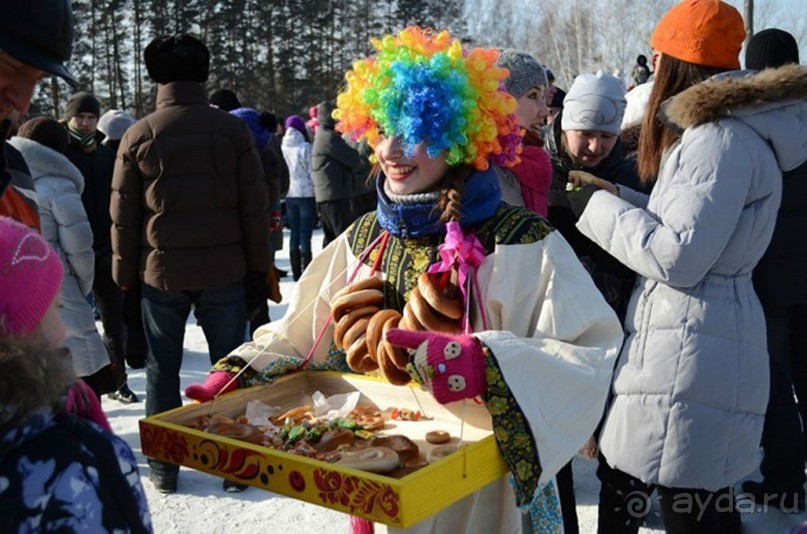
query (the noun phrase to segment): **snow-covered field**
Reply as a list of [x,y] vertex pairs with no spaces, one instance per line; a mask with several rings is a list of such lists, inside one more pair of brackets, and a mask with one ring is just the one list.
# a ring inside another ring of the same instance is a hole
[[[188,533],[199,534],[208,532],[245,534],[259,532],[282,533],[346,533],[350,531],[348,515],[251,487],[242,493],[225,493],[222,488],[222,479],[198,471],[181,468],[177,494],[161,495],[146,478],[149,469],[141,451],[137,420],[144,418],[145,371],[129,369],[129,385],[142,401],[129,406],[104,398],[103,405],[114,431],[128,442],[138,457],[155,529],[159,533]],[[596,464],[579,458],[574,463],[577,509],[581,533],[596,533],[599,483],[595,475]],[[209,369],[209,361],[204,337],[192,314],[187,324],[183,365],[181,376],[182,388],[194,382],[203,381]],[[753,506],[747,501],[739,500],[743,517],[743,532],[764,534],[786,532],[807,520],[807,514],[787,515],[774,508],[768,510],[751,512]],[[655,506],[649,514],[649,526],[639,531],[645,533],[664,531]],[[281,280],[282,294],[287,298],[294,290],[294,283],[290,277]],[[280,268],[290,270],[286,246],[278,255],[277,263]],[[280,319],[287,306],[271,304],[270,313],[273,320]],[[317,229],[314,236],[314,252],[319,252],[323,234]]]

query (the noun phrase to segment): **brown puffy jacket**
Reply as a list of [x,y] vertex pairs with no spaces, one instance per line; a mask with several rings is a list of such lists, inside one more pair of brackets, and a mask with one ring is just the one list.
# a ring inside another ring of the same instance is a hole
[[196,290],[220,288],[242,279],[248,270],[266,273],[270,264],[268,241],[270,210],[267,184],[251,132],[242,120],[209,106],[203,85],[192,82],[176,82],[158,87],[157,110],[132,126],[123,137],[115,164],[110,211],[112,219],[113,277],[120,286],[131,286],[140,281],[162,290]]

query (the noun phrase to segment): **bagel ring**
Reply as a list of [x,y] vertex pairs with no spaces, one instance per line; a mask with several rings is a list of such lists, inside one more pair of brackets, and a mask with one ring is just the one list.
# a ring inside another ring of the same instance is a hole
[[[396,321],[388,320],[383,326],[381,343],[390,362],[399,370],[405,370],[409,362],[409,353],[407,349],[395,346],[388,342],[386,338],[386,334],[390,328],[402,328],[401,324],[402,320]],[[408,376],[408,372],[404,374]],[[411,380],[411,377],[407,382]]]
[[449,298],[437,285],[436,277],[430,276],[429,273],[422,273],[418,279],[418,287],[421,294],[429,305],[440,314],[444,315],[450,319],[458,320],[462,317],[463,309],[461,300]]
[[341,466],[377,473],[386,473],[396,469],[399,465],[399,455],[393,450],[386,447],[369,447],[361,449],[341,451],[341,458],[335,463]]
[[[360,337],[366,334],[368,324],[370,321],[370,316],[364,316],[356,320],[347,330],[343,338],[344,347],[349,347]],[[342,322],[345,322],[350,314],[342,319]]]
[[345,345],[350,346],[348,344],[343,343],[344,335],[357,320],[367,315],[373,315],[380,309],[376,306],[363,306],[352,310],[351,310],[335,324],[334,331],[334,342],[338,348],[346,348]]
[[384,295],[379,289],[363,289],[361,290],[344,294],[333,301],[331,310],[334,321],[338,323],[347,312],[355,308],[366,306],[381,306],[384,301]]
[[205,432],[231,438],[256,444],[261,444],[263,440],[263,434],[257,426],[251,424],[239,423],[230,423],[221,422],[212,424],[205,429]]
[[383,286],[383,281],[377,276],[373,275],[347,285],[335,293],[331,299],[332,303],[338,298],[346,294],[366,289],[376,289],[381,290]]
[[452,320],[433,309],[420,292],[419,287],[415,287],[410,294],[409,303],[412,307],[412,311],[419,323],[423,326],[425,330],[449,333],[456,333],[459,329],[459,325],[458,321]]
[[426,460],[430,463],[437,461],[457,451],[458,449],[456,445],[450,444],[446,444],[442,445],[438,445],[427,452],[426,456]]
[[393,361],[387,350],[387,345],[383,341],[378,348],[378,365],[387,380],[394,385],[405,385],[412,381],[412,378],[408,372],[396,366]]
[[319,452],[330,452],[335,450],[339,446],[352,444],[355,438],[354,432],[346,428],[338,427],[327,431],[321,436],[319,440],[314,446]]
[[370,441],[369,447],[386,447],[392,449],[398,454],[401,464],[405,465],[417,459],[419,455],[419,448],[417,444],[409,438],[403,435],[398,434],[390,436],[377,437]]
[[365,373],[376,369],[377,367],[374,362],[369,356],[365,340],[366,340],[366,334],[362,333],[347,350],[346,355],[346,362],[351,369],[357,372]]
[[434,430],[426,433],[425,438],[428,443],[435,444],[443,444],[449,442],[451,438],[450,434],[446,431],[442,430]]
[[[411,304],[408,301],[404,308],[402,319],[399,328],[405,329],[413,331],[420,331],[424,330],[423,326],[419,323],[413,312]],[[411,301],[411,295],[410,298]]]
[[393,309],[383,309],[372,316],[367,327],[367,343],[369,354],[374,361],[378,361],[377,350],[383,338],[383,327],[388,320],[394,317],[401,317],[400,313]]

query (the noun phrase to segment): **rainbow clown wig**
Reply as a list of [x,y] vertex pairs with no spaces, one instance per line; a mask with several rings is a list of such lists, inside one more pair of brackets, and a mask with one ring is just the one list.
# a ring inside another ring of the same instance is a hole
[[507,69],[497,67],[498,50],[475,48],[467,51],[445,30],[438,33],[416,27],[408,27],[395,36],[387,35],[380,40],[370,39],[377,52],[374,57],[358,60],[346,74],[347,88],[338,95],[334,116],[339,122],[336,129],[349,135],[354,142],[365,137],[374,149],[381,135],[398,136],[407,157],[411,157],[417,144],[424,142],[428,156],[434,158],[444,151],[448,165],[469,164],[479,170],[487,169],[490,162],[509,167],[519,162],[522,134],[514,114],[517,102],[500,84],[509,74]]

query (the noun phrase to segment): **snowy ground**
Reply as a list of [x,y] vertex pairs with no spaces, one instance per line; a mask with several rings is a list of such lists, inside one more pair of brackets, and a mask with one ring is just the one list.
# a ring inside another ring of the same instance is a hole
[[[128,442],[138,457],[155,529],[159,533],[194,533],[212,532],[245,534],[257,532],[349,533],[348,515],[251,487],[242,493],[224,493],[221,479],[198,471],[181,468],[177,494],[166,495],[158,493],[146,478],[149,469],[141,451],[137,421],[144,416],[145,370],[129,370],[129,385],[142,401],[128,406],[103,398],[103,405],[114,431]],[[595,464],[579,458],[574,463],[577,509],[581,533],[596,533],[599,483],[595,475]],[[750,502],[740,499],[743,516],[743,532],[764,534],[786,532],[807,521],[807,514],[787,515],[772,507],[767,512],[753,511]],[[183,390],[190,383],[203,380],[210,368],[204,337],[192,314],[187,323],[183,368],[181,376]],[[655,505],[649,514],[648,527],[641,529],[641,533],[662,532],[663,528]],[[294,291],[294,282],[285,277],[281,282],[282,294],[287,297]],[[278,254],[277,263],[280,268],[290,270],[286,248]],[[273,320],[281,318],[287,306],[272,304],[270,313]],[[323,234],[316,230],[314,238],[315,254],[320,248]]]

